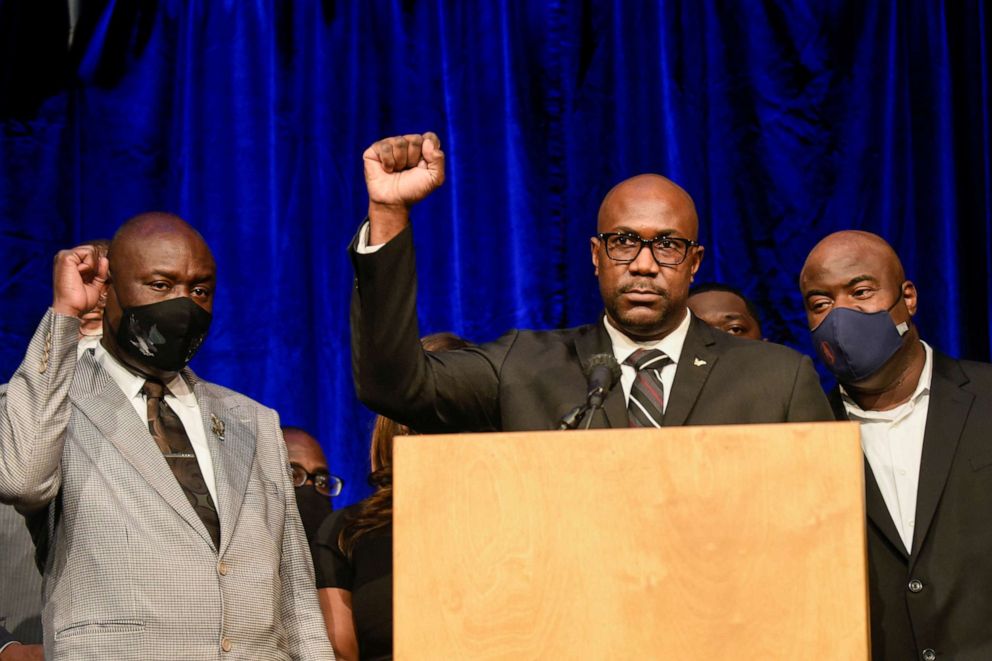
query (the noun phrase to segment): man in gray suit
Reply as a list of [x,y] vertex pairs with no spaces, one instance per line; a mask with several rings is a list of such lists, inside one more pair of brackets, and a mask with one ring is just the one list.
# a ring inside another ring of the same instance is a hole
[[591,257],[606,312],[594,323],[571,329],[540,331],[511,331],[497,341],[470,348],[432,354],[422,351],[417,325],[416,288],[410,209],[444,182],[444,157],[435,133],[391,137],[373,144],[364,155],[370,214],[351,247],[356,275],[352,307],[353,369],[358,396],[372,409],[422,432],[554,429],[588,393],[585,371],[605,354],[621,365],[619,383],[605,396],[602,413],[588,414],[583,424],[600,427],[661,426],[817,421],[831,419],[830,408],[809,358],[780,345],[740,339],[710,328],[687,310],[688,287],[703,258],[695,207],[688,193],[664,177],[647,173],[622,182],[609,192],[600,207],[597,234],[591,238]]
[[[54,301],[30,343],[24,362],[0,393],[0,497],[26,511],[48,506],[50,540],[46,557],[43,618],[46,653],[50,659],[333,659],[318,605],[307,544],[297,512],[276,413],[235,392],[200,380],[185,366],[204,339],[210,321],[215,283],[215,262],[202,237],[179,217],[153,212],[129,220],[115,235],[108,262],[89,245],[58,253],[54,271]],[[79,318],[107,292],[103,341],[76,361]]]

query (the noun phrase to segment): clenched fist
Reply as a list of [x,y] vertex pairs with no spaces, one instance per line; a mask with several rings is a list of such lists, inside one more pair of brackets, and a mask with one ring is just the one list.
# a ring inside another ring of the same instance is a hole
[[79,317],[97,307],[101,296],[105,291],[109,265],[107,257],[102,255],[98,249],[91,245],[83,245],[67,250],[61,250],[54,259],[53,280],[54,298],[52,307],[56,313]]
[[440,147],[440,140],[432,131],[421,135],[411,134],[383,139],[370,146],[363,155],[365,177],[369,196],[369,215],[371,227],[370,243],[374,245],[384,243],[404,229],[409,221],[409,208],[443,184],[444,178],[444,154]]

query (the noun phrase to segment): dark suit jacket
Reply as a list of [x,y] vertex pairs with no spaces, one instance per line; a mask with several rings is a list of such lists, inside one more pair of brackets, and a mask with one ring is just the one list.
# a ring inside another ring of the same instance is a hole
[[[496,341],[473,348],[430,354],[419,347],[415,294],[416,284],[412,232],[409,228],[373,254],[361,255],[351,246],[356,275],[351,317],[354,378],[360,399],[372,409],[423,432],[555,429],[559,419],[574,406],[585,401],[587,387],[582,365],[595,353],[612,353],[612,345],[602,322],[566,330],[512,331]],[[831,420],[830,408],[809,358],[780,345],[737,338],[716,330],[693,318],[681,355],[664,419],[665,426]],[[627,427],[624,392],[618,385],[608,394],[604,414],[598,414],[593,426]]]
[[0,626],[0,648],[2,648],[6,645],[16,640],[4,627]]
[[[992,365],[952,359],[935,351],[929,406],[922,453],[912,553],[907,556],[870,467],[865,463],[871,619],[873,659],[889,660],[920,659],[927,648],[934,651],[938,660],[975,661],[992,659]],[[848,419],[838,390],[830,394],[837,419]]]

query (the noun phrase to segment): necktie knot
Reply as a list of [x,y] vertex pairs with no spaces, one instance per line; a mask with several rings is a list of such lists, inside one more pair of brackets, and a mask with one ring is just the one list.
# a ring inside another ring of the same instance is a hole
[[623,364],[634,367],[638,371],[646,369],[660,369],[672,361],[663,351],[656,349],[638,349],[625,360]]
[[161,381],[150,379],[145,381],[141,391],[147,399],[162,399],[166,391],[164,384]]

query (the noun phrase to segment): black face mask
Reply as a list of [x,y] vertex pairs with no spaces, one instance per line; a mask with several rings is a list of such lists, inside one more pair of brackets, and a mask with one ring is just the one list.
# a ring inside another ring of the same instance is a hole
[[312,542],[319,528],[326,518],[333,510],[333,506],[329,497],[318,493],[312,485],[306,484],[294,488],[295,492],[297,505],[308,542]]
[[212,315],[187,297],[179,297],[143,306],[125,308],[115,335],[120,348],[141,364],[169,372],[175,372],[185,367],[202,344],[211,323]]

